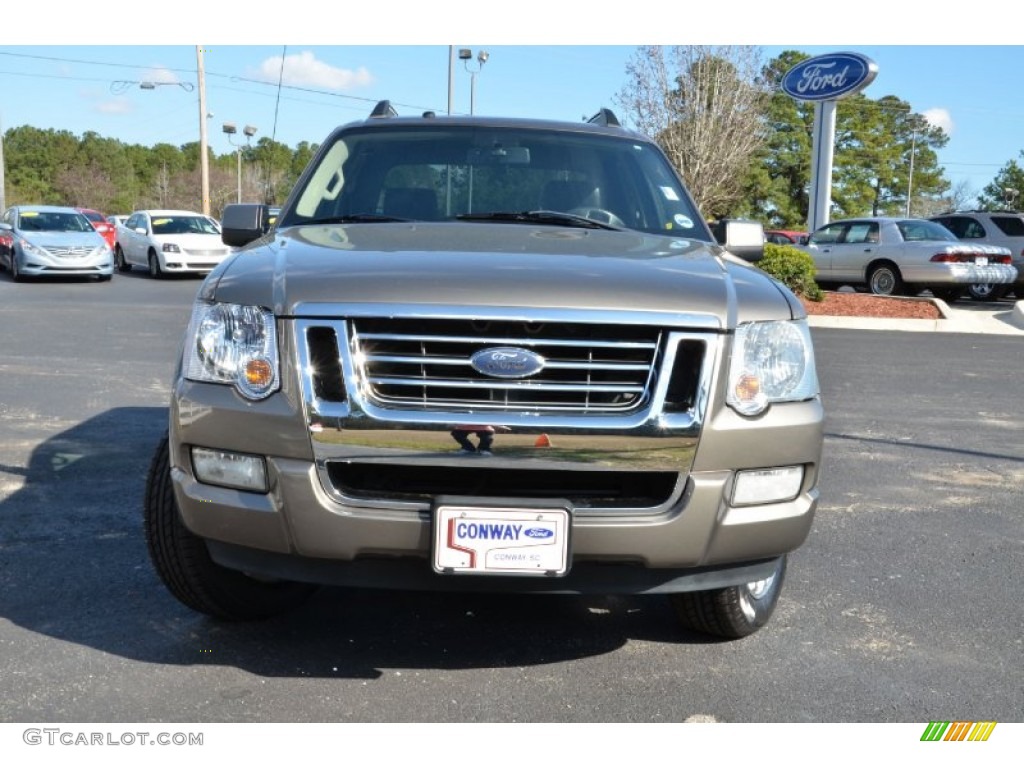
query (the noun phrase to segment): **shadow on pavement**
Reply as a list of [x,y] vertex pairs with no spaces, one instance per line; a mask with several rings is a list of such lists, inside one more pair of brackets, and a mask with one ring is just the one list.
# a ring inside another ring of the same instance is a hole
[[320,590],[308,604],[285,616],[259,623],[221,623],[190,611],[171,597],[150,566],[140,514],[149,460],[166,428],[166,408],[114,408],[44,441],[33,450],[28,468],[0,466],[9,487],[23,479],[24,484],[0,502],[0,616],[27,630],[129,659],[160,664],[231,665],[262,676],[319,676],[374,679],[386,668],[460,669],[536,665],[609,653],[635,638],[669,642],[714,642],[678,629],[667,600],[657,597],[635,598],[415,593],[331,588]]

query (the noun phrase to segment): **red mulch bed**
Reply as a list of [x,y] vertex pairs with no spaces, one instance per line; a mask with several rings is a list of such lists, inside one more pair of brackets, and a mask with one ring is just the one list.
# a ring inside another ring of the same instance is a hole
[[848,292],[826,292],[824,301],[818,302],[801,299],[808,315],[850,316],[865,317],[924,319],[941,319],[942,315],[934,303],[927,299],[886,297]]

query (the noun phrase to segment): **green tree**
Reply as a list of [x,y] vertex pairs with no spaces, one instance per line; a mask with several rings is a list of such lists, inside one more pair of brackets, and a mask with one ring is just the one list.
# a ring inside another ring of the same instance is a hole
[[808,200],[812,155],[813,104],[795,100],[778,89],[777,85],[788,71],[809,56],[797,51],[786,51],[766,65],[761,74],[762,86],[771,91],[766,110],[766,144],[754,154],[745,185],[745,204],[732,213],[759,219],[774,228],[785,229],[799,229],[805,226],[808,213]]
[[[978,204],[983,210],[1018,209],[1024,205],[1024,200],[1020,199],[1024,192],[1024,169],[1014,160],[1010,160],[998,171],[993,181],[984,187],[978,198]],[[1024,159],[1024,150],[1020,154]]]

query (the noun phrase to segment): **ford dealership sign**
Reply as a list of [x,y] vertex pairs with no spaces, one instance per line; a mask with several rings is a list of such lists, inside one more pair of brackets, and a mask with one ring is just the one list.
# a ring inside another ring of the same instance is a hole
[[835,100],[857,92],[868,86],[874,79],[878,72],[878,67],[874,62],[861,54],[845,52],[822,55],[808,59],[789,70],[782,80],[781,87],[784,92],[795,99],[803,101],[826,101]]

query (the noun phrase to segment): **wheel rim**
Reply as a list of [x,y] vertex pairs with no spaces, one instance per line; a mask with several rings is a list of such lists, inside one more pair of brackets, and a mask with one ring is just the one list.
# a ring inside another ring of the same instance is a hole
[[747,583],[740,592],[740,607],[747,620],[753,623],[757,617],[757,609],[753,602],[762,600],[771,590],[777,576],[773,574],[764,579],[753,582]]
[[871,289],[873,293],[881,295],[891,295],[895,290],[896,280],[895,275],[889,268],[881,268],[872,273],[871,282]]

